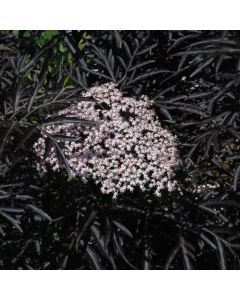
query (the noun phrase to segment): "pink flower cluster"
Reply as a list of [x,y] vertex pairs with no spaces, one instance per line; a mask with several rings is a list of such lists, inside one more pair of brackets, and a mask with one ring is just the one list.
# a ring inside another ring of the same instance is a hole
[[[101,193],[110,194],[115,198],[127,191],[131,192],[137,188],[143,191],[153,190],[158,197],[164,188],[171,192],[176,186],[176,182],[173,178],[176,170],[180,162],[178,156],[176,138],[167,130],[162,128],[152,107],[152,102],[144,95],[138,100],[124,96],[112,82],[91,88],[84,96],[94,98],[97,102],[86,101],[80,102],[68,108],[58,112],[59,116],[96,121],[97,125],[90,124],[86,125],[75,123],[55,124],[44,127],[45,132],[55,137],[66,157],[73,176],[90,177],[101,186]],[[34,145],[35,151],[41,160],[37,165],[39,171],[46,172],[46,164],[50,165],[55,172],[61,170],[56,148],[52,147],[46,159],[44,157],[47,135],[43,131],[42,136]],[[57,139],[62,135],[70,139],[68,140]]]

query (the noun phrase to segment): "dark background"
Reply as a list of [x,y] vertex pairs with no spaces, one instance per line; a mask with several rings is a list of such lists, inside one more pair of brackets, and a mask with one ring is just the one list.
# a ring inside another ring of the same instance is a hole
[[[240,36],[238,31],[0,31],[0,234],[1,238],[0,265],[2,269],[193,269],[239,269],[240,229],[239,225],[240,141],[240,102],[239,98],[240,68]],[[178,136],[182,166],[176,176],[182,187],[182,192],[165,193],[160,200],[149,193],[143,194],[137,192],[125,195],[113,202],[110,197],[101,195],[99,188],[90,182],[86,184],[79,179],[68,180],[67,174],[54,174],[50,169],[46,177],[41,178],[35,168],[36,160],[32,146],[39,136],[39,127],[49,113],[53,113],[81,99],[81,93],[89,87],[114,80],[126,95],[138,97],[145,93],[152,99],[162,125]],[[195,193],[196,186],[202,186],[202,193]],[[216,188],[207,187],[208,183]]]

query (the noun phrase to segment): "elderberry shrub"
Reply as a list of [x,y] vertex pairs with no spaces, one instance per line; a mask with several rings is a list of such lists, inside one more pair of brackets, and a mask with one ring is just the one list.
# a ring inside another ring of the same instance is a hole
[[50,31],[21,31],[17,32],[1,31],[0,36],[0,134],[1,138],[0,151],[0,226],[1,244],[0,265],[2,269],[217,269],[239,269],[239,226],[240,140],[239,49],[240,37],[237,31]]

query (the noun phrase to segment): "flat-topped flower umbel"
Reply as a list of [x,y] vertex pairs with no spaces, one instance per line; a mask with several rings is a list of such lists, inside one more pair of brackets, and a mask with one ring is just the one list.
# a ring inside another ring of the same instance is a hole
[[[180,161],[177,154],[177,145],[175,137],[167,130],[162,128],[152,107],[152,101],[143,95],[139,100],[123,96],[114,83],[108,83],[91,89],[83,95],[94,98],[97,102],[89,101],[82,101],[66,109],[60,111],[56,114],[65,118],[76,118],[94,121],[97,124],[85,124],[77,123],[53,124],[45,127],[40,138],[34,146],[36,153],[40,159],[37,167],[39,171],[47,172],[46,165],[50,166],[53,170],[58,171],[62,169],[56,147],[52,147],[46,159],[44,157],[47,135],[54,136],[66,157],[72,176],[91,177],[96,183],[101,185],[101,192],[107,194],[112,194],[113,198],[117,198],[119,194],[139,188],[143,191],[153,190],[157,196],[161,196],[161,190],[166,189],[171,192],[176,186],[176,181],[172,179]],[[68,140],[57,137],[64,135]]]

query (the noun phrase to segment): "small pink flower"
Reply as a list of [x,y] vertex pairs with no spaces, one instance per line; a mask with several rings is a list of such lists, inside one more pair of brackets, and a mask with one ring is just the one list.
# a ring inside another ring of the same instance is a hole
[[[152,107],[153,103],[147,96],[142,96],[139,100],[123,96],[114,83],[109,83],[89,89],[83,96],[88,97],[94,97],[98,104],[92,102],[84,101],[58,112],[58,115],[91,120],[97,122],[99,126],[85,126],[75,123],[48,126],[44,129],[51,135],[65,135],[72,138],[76,138],[75,142],[59,140],[67,159],[73,176],[91,175],[96,184],[100,184],[102,193],[111,194],[115,198],[128,190],[132,192],[137,185],[142,191],[153,189],[156,195],[160,198],[162,189],[173,190],[177,185],[173,178],[176,169],[180,162],[178,155],[176,138],[167,130],[162,128]],[[34,150],[40,159],[36,166],[39,172],[47,172],[46,165],[48,164],[53,170],[58,171],[62,168],[59,163],[56,149],[52,147],[47,159],[43,161],[46,145],[46,136],[43,132],[41,137],[34,145]],[[100,108],[102,104],[109,105],[108,109]]]

